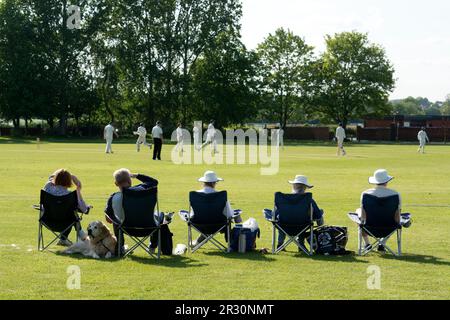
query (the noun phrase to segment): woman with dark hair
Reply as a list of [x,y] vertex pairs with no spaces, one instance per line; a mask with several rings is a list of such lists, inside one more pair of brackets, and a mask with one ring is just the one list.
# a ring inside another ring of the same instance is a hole
[[[82,196],[81,192],[82,186],[81,181],[77,177],[73,175],[68,171],[64,169],[60,169],[56,171],[49,177],[49,181],[44,186],[43,190],[48,193],[55,196],[65,196],[71,192],[69,189],[75,184],[78,200],[78,210],[82,213],[87,213],[91,207],[86,204]],[[70,229],[62,235],[62,240],[61,238],[57,245],[68,246],[72,245],[72,244],[68,237],[72,229]],[[82,229],[79,223],[75,226],[79,231],[78,237],[83,240],[86,238],[86,233]]]

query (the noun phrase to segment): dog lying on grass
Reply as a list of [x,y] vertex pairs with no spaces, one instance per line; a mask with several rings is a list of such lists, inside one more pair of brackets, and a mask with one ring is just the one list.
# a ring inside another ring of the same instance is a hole
[[113,258],[115,255],[117,240],[115,236],[111,232],[107,226],[100,221],[96,221],[90,223],[87,230],[88,232],[88,237],[84,241],[80,241],[76,243],[64,251],[62,252],[65,254],[81,254],[87,257],[91,257],[95,259],[106,258],[106,259]]

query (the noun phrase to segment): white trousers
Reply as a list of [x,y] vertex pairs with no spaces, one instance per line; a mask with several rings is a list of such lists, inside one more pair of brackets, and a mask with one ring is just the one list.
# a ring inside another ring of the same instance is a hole
[[143,144],[147,146],[150,146],[150,144],[146,142],[146,137],[144,136],[139,136],[136,143],[137,151],[140,151],[140,145]]
[[201,147],[201,149],[202,149],[208,145],[209,144],[213,145],[212,146],[213,152],[218,152],[217,147],[217,142],[215,138],[211,137],[207,137],[207,140],[205,142]]
[[105,152],[108,153],[112,153],[112,146],[113,138],[107,138],[106,141],[106,148]]
[[183,138],[178,138],[177,140],[177,144],[175,149],[177,152],[181,150],[182,151],[184,151],[183,146],[184,148],[184,142]]

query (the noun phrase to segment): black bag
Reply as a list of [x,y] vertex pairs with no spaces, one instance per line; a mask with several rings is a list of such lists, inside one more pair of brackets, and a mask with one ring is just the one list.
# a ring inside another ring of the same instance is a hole
[[168,256],[172,255],[173,249],[173,235],[170,231],[168,225],[164,224],[165,225],[161,225],[161,248],[162,254]]
[[232,250],[233,251],[238,252],[239,250],[239,237],[242,233],[246,235],[246,252],[248,252],[252,251],[256,249],[256,239],[261,237],[260,236],[260,229],[254,230],[256,231],[251,231],[251,229],[245,228],[233,228],[231,232],[231,241],[230,246]]
[[[346,227],[332,226],[323,226],[314,230],[313,235],[313,248],[315,253],[321,255],[344,255],[349,253],[345,248],[348,241],[348,233]],[[308,239],[308,244],[310,241],[309,236]]]

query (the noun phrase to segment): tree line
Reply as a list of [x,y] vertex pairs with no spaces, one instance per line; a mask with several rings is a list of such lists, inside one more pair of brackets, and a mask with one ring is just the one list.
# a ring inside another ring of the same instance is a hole
[[[167,125],[174,126],[179,122],[188,123],[193,121],[214,119],[223,127],[258,121],[271,121],[281,123],[283,127],[290,122],[303,121],[314,118],[347,124],[349,119],[370,115],[385,115],[393,110],[387,99],[395,86],[394,69],[381,46],[370,42],[368,35],[354,31],[325,36],[326,50],[320,54],[300,36],[281,28],[270,34],[253,50],[248,50],[242,42],[240,33],[242,12],[240,0],[73,0],[2,0],[0,4],[0,118],[11,122],[18,128],[23,121],[27,127],[31,120],[40,119],[56,132],[65,134],[70,122],[76,127],[102,124],[112,121],[129,128],[139,122],[151,124],[160,119]],[[79,8],[79,25],[70,25],[76,17],[72,4]]]
[[440,101],[432,102],[427,98],[419,97],[415,98],[413,97],[409,97],[405,99],[397,100],[392,100],[390,103],[394,114],[405,115],[411,115],[442,116],[450,116],[450,93],[444,101]]

